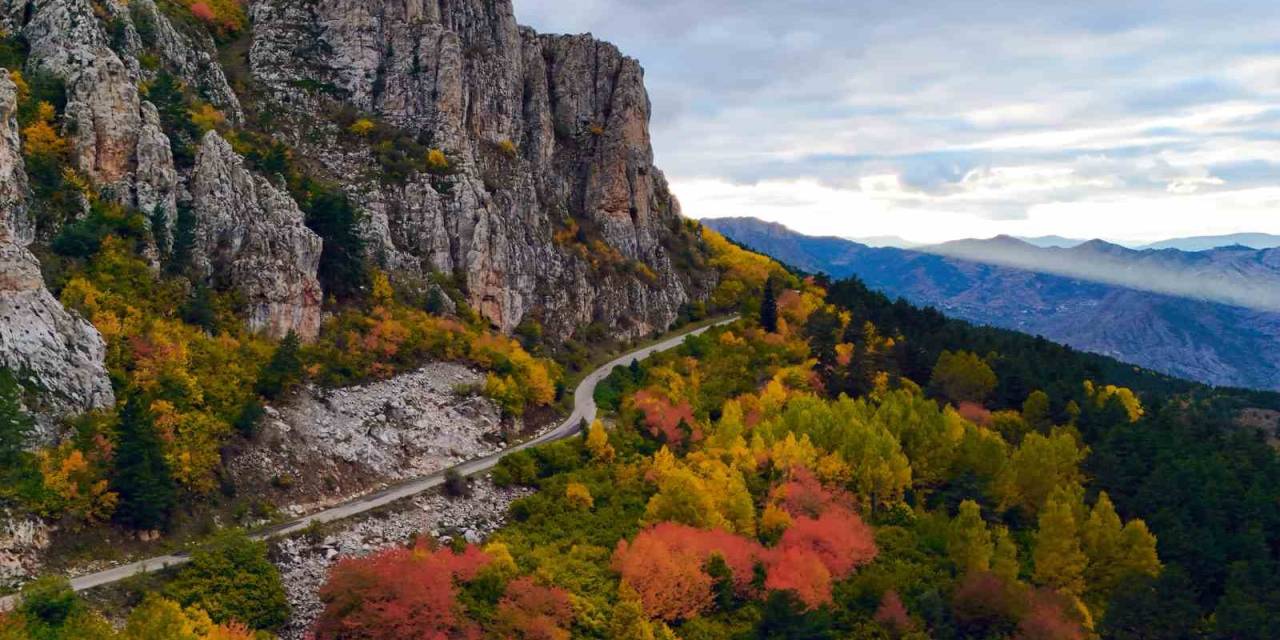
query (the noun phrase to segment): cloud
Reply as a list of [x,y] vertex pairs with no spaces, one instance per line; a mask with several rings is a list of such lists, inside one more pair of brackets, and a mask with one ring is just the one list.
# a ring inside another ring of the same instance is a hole
[[[518,19],[546,32],[593,31],[643,62],[654,107],[653,131],[657,161],[671,179],[688,215],[769,214],[834,235],[901,234],[926,227],[931,235],[971,236],[988,229],[1024,228],[1027,235],[1057,234],[1113,237],[1173,233],[1161,211],[1187,211],[1176,227],[1199,233],[1222,228],[1222,219],[1255,231],[1268,224],[1244,195],[1273,186],[1279,161],[1280,48],[1273,39],[1280,26],[1280,7],[1273,2],[1240,0],[1228,12],[1196,0],[1043,3],[1037,0],[1009,0],[993,11],[989,2],[903,0],[891,4],[837,0],[648,0],[515,0]],[[1113,212],[1118,201],[1130,207],[1123,230],[1107,225],[1083,233],[1073,218],[1092,208]],[[1196,228],[1187,206],[1205,206]]]

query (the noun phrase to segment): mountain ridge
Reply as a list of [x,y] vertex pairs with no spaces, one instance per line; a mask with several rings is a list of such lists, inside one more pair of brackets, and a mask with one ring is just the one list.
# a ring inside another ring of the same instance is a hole
[[[785,226],[746,218],[721,218],[702,221],[734,240],[796,267],[837,277],[857,276],[873,287],[972,321],[1027,332],[1160,371],[1214,384],[1269,389],[1280,389],[1280,369],[1274,364],[1280,356],[1280,314],[1126,288],[1109,284],[921,251],[870,248],[836,237],[811,237],[789,231]],[[1105,243],[1084,250],[1094,255],[1118,246]]]

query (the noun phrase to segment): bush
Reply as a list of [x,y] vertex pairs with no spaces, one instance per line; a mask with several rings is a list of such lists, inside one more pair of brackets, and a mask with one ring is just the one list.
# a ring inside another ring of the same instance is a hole
[[267,543],[251,540],[244,532],[237,529],[227,529],[216,534],[192,552],[190,563],[184,567],[166,589],[168,596],[187,606],[197,606],[206,611],[215,622],[240,621],[256,629],[276,630],[288,620],[289,607],[278,569],[267,559]]
[[531,452],[526,449],[504,456],[495,467],[492,473],[492,479],[496,485],[503,487],[515,485],[530,486],[536,486],[539,477],[538,470],[538,464]]
[[444,490],[446,494],[451,497],[468,497],[472,494],[469,482],[465,476],[455,469],[451,468],[445,472]]

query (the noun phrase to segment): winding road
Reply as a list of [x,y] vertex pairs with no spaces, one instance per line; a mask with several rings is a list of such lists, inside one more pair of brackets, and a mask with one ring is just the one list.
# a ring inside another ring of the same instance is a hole
[[[686,332],[620,356],[591,372],[576,386],[572,413],[556,427],[530,440],[495,453],[467,461],[452,468],[465,476],[475,475],[491,469],[507,454],[569,437],[579,433],[581,421],[592,422],[598,412],[593,396],[597,385],[617,366],[627,366],[634,360],[643,360],[654,354],[679,346],[687,336],[700,334],[712,327],[734,322],[736,315],[701,328]],[[352,517],[440,486],[445,480],[447,470],[410,480],[382,490],[354,498],[346,502],[312,514],[254,532],[251,537],[262,540],[299,533],[314,523],[328,523]],[[140,573],[151,572],[182,564],[189,560],[188,553],[176,553],[133,562],[101,571],[72,578],[71,585],[74,590],[81,591],[117,582]],[[0,612],[16,604],[15,597],[0,598]]]

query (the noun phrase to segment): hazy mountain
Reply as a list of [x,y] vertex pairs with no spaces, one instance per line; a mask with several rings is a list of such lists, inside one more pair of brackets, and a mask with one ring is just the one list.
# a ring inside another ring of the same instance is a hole
[[1009,236],[998,236],[987,240],[962,240],[921,248],[925,252],[978,262],[1059,275],[1180,297],[1216,302],[1266,311],[1280,311],[1280,249],[1255,250],[1240,245],[1189,253],[1173,249],[1155,250],[1136,250],[1099,240],[1092,240],[1071,248],[1039,247]]
[[875,236],[849,238],[849,240],[872,247],[881,248],[891,248],[910,249],[922,246],[922,243],[914,242],[897,236],[887,235]]
[[1077,246],[1086,242],[1086,240],[1069,238],[1055,235],[1045,235],[1047,236],[1029,237],[1018,237],[1019,240],[1035,246],[1049,248],[1047,247],[1069,248]]
[[[703,222],[738,242],[800,268],[839,277],[856,276],[889,294],[936,307],[952,316],[1031,333],[1164,372],[1215,384],[1280,390],[1280,313],[1164,294],[1032,270],[910,250],[870,247],[839,238],[802,236],[781,226],[749,218],[707,220]],[[1095,240],[1074,250],[1099,260],[1134,254],[1176,254],[1181,252],[1136,252]],[[995,253],[1002,247],[1027,253],[1061,251],[1034,247],[1014,238],[1007,237],[959,245]],[[1175,256],[1161,256],[1160,260],[1174,261]]]
[[1175,249],[1183,251],[1203,251],[1222,247],[1241,246],[1257,249],[1268,249],[1280,247],[1280,235],[1261,233],[1242,233],[1236,234],[1213,236],[1204,236],[1170,239],[1137,247],[1137,249]]

